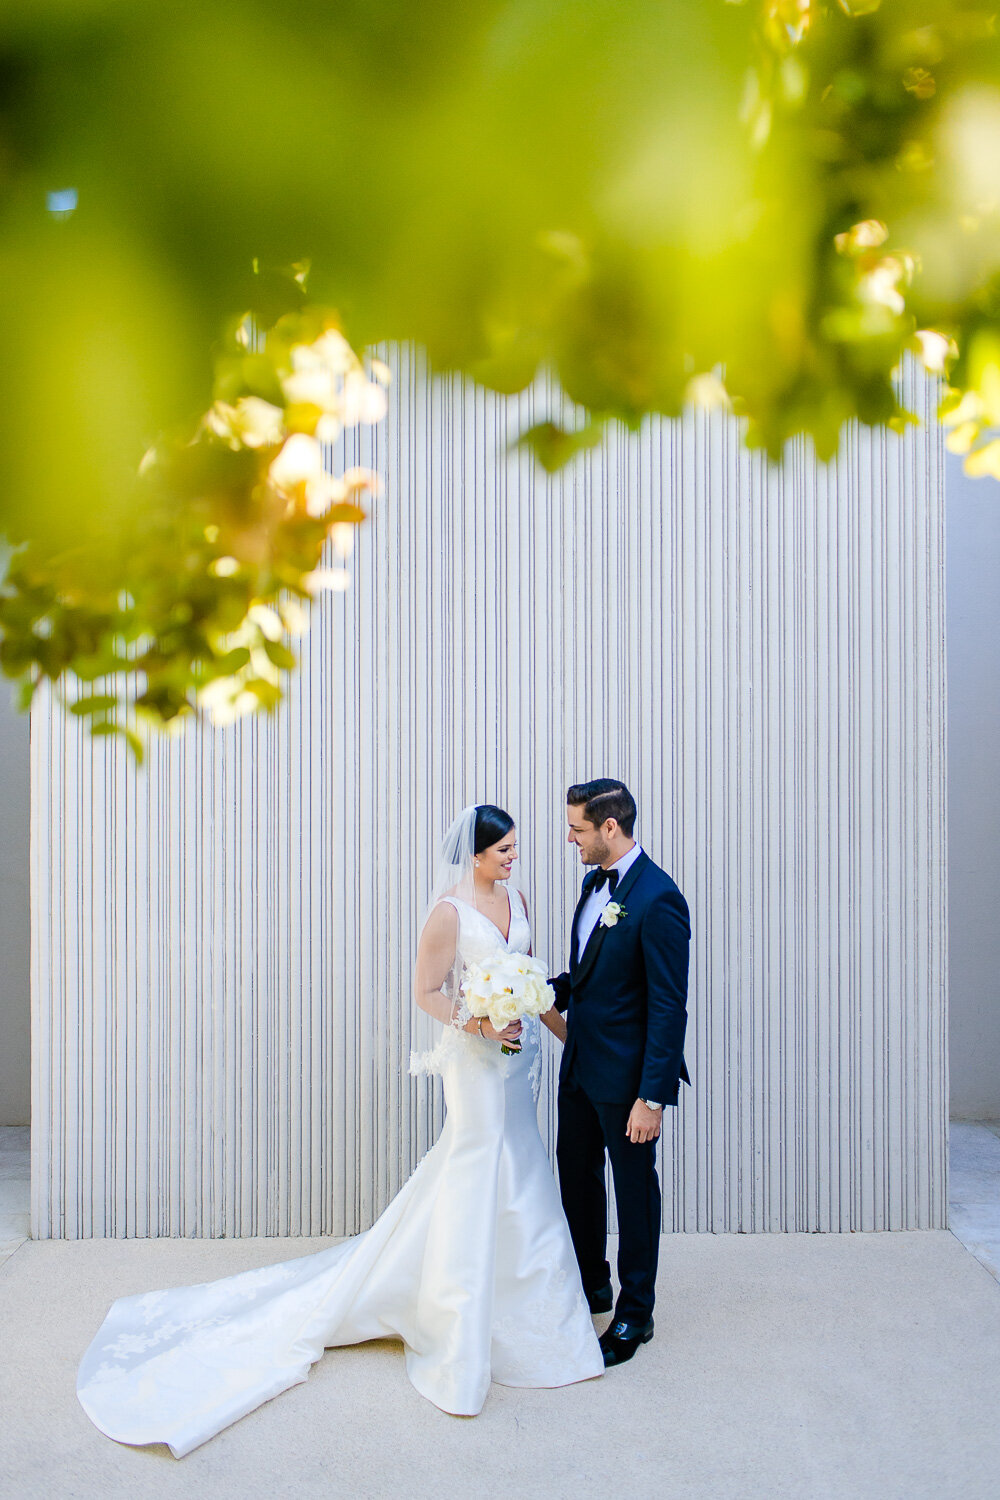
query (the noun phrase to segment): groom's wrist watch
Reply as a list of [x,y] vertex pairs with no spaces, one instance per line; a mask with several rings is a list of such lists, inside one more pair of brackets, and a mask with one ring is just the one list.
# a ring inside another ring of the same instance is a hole
[[655,1111],[659,1111],[663,1107],[661,1103],[648,1099],[644,1099],[640,1101],[648,1108]]

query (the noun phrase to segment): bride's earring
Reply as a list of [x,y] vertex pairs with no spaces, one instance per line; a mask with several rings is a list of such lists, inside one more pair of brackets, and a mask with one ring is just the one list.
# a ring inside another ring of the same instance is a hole
[[477,857],[475,860],[475,866],[478,867],[480,866],[480,861]]

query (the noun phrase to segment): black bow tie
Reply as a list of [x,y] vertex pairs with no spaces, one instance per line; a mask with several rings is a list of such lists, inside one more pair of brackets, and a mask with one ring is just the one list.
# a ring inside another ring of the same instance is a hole
[[609,889],[609,893],[613,894],[619,881],[619,872],[613,869],[609,870],[599,868],[594,877],[592,890],[600,890],[607,882]]

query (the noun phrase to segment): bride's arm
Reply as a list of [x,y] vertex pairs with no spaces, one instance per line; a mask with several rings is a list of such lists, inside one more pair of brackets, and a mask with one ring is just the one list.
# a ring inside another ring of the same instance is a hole
[[458,928],[458,914],[451,904],[441,902],[431,913],[422,931],[418,947],[414,972],[414,998],[417,1006],[446,1025],[452,1024],[455,1001],[444,991],[444,986],[454,966],[457,948]]
[[565,1043],[568,1031],[566,1022],[562,1014],[553,1006],[550,1010],[544,1013],[541,1018],[543,1022],[561,1043]]
[[[441,902],[433,911],[425,924],[418,947],[414,973],[414,998],[417,1006],[448,1027],[454,1023],[456,1002],[444,991],[444,986],[455,965],[458,935],[458,915],[451,903]],[[520,1023],[514,1023],[498,1034],[488,1019],[484,1019],[481,1028],[478,1019],[472,1018],[461,1028],[470,1033],[479,1034],[491,1039],[514,1040],[520,1031]]]

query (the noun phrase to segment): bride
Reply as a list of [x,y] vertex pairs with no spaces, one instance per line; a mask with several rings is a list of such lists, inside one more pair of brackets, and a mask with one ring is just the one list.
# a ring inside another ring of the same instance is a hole
[[[531,1018],[496,1032],[489,1021],[471,1018],[460,993],[467,967],[513,952],[530,953],[528,910],[510,878],[518,855],[513,820],[498,807],[483,805],[464,809],[446,833],[418,949],[413,988],[417,1009],[411,1073],[440,1073],[448,1113],[439,1139],[370,1230],[316,1254],[202,1285],[122,1298],[114,1304],[81,1362],[76,1390],[87,1415],[106,1435],[129,1444],[165,1442],[179,1458],[267,1400],[304,1379],[325,1348],[384,1338],[402,1339],[407,1373],[417,1391],[448,1413],[475,1416],[483,1406],[491,1380],[512,1386],[552,1388],[603,1374],[604,1362],[589,1314],[554,1178],[538,1131],[536,1105],[541,1062],[539,1023]],[[558,1035],[563,1021],[552,1011],[543,1019]]]

